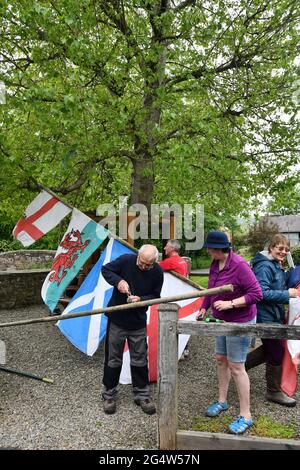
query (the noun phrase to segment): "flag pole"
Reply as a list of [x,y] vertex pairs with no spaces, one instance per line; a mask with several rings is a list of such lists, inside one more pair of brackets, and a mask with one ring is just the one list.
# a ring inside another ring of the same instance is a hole
[[153,299],[115,306],[83,311],[65,315],[62,314],[58,319],[57,316],[50,316],[42,318],[36,318],[25,320],[16,321],[14,322],[0,323],[0,328],[23,325],[38,323],[42,323],[66,320],[73,318],[88,316],[103,313],[107,313],[132,309],[157,305],[164,303],[169,303],[189,299],[213,295],[224,292],[233,292],[233,286],[229,284],[218,287],[207,289],[197,292],[194,291],[184,294]]
[[53,384],[54,382],[54,380],[46,377],[41,377],[31,373],[19,371],[19,370],[12,368],[5,367],[1,365],[0,368],[0,372],[1,370],[5,372],[12,373],[23,376],[38,380],[42,381],[46,383]]
[[[66,202],[59,196],[54,192],[48,188],[41,184],[40,183],[39,187],[57,199],[62,203],[68,207],[72,210],[74,209],[74,206],[73,206]],[[113,238],[120,242],[120,243],[136,252],[138,252],[138,251],[135,247],[124,240],[118,237],[117,235],[113,234],[110,232],[111,233],[107,236],[110,238]]]
[[55,193],[53,191],[41,184],[39,184],[39,188],[42,189],[47,192],[51,195],[57,199],[63,204],[68,207],[72,210],[74,209],[74,206],[71,205],[65,201]]
[[[191,286],[200,290],[204,289],[203,287],[199,286],[199,285],[188,278],[172,270],[168,271],[168,272],[181,280],[182,280]],[[108,238],[112,238],[116,240],[124,246],[132,250],[137,253],[138,249],[126,241],[117,236],[117,235],[110,232],[108,236]],[[66,202],[54,192],[48,188],[41,184],[40,183],[39,187],[57,199],[72,210],[75,208],[71,205]]]

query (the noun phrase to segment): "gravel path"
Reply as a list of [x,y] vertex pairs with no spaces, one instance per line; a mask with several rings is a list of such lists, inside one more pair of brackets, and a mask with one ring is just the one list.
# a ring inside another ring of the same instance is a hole
[[[49,385],[42,382],[0,371],[1,396],[0,409],[0,447],[22,449],[93,449],[104,450],[157,449],[156,415],[147,417],[133,402],[130,385],[120,385],[117,414],[109,416],[104,414],[100,397],[104,353],[102,345],[92,358],[85,356],[73,347],[60,333],[54,323],[48,323],[0,329],[0,338],[6,345],[6,366],[55,379],[54,385]],[[192,337],[189,346],[190,354],[188,358],[179,362],[179,429],[192,429],[193,418],[202,415],[203,411],[216,396],[217,388],[215,369],[213,358],[213,338],[205,337],[201,340],[197,337]],[[300,437],[300,406],[290,409],[266,402],[263,397],[265,388],[264,367],[261,366],[250,372],[252,411],[254,419],[261,415],[266,415],[281,423],[297,422],[298,439]],[[39,305],[28,309],[0,311],[0,322],[12,321],[48,315],[47,310]],[[229,393],[230,411],[233,415],[238,411],[236,407],[237,401],[235,389],[231,384]],[[156,384],[150,385],[155,398]],[[299,391],[297,397],[299,402]]]

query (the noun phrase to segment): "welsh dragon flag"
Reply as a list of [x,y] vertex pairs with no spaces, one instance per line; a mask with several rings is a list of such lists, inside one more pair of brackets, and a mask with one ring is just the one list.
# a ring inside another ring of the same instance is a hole
[[51,269],[43,284],[41,293],[43,300],[52,312],[53,311],[63,293],[85,263],[92,254],[102,243],[106,238],[110,232],[101,225],[97,223],[81,212],[73,208],[72,217],[70,223],[57,250]]

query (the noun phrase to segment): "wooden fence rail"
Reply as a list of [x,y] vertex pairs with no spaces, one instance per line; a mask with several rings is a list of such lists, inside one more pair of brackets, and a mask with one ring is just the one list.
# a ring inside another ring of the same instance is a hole
[[230,436],[226,434],[217,434],[186,431],[178,431],[178,334],[183,334],[209,336],[251,336],[267,338],[280,338],[300,340],[300,326],[289,325],[261,324],[214,323],[209,323],[193,321],[178,321],[178,305],[168,303],[159,305],[158,366],[158,444],[160,449],[167,450],[182,449],[216,449],[216,442],[218,449],[296,449],[300,450],[300,440],[285,440],[256,438],[241,436]]

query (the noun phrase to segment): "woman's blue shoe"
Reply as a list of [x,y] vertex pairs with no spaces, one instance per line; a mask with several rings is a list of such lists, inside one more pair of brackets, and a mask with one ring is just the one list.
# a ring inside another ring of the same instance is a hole
[[238,434],[242,434],[253,425],[253,422],[251,418],[250,417],[247,421],[243,416],[238,416],[238,418],[232,423],[228,426],[230,432],[237,435]]
[[221,403],[223,402],[216,401],[211,405],[209,406],[205,413],[205,415],[209,417],[213,417],[217,416],[223,411],[229,410],[227,409],[229,408],[227,402],[228,401]]

